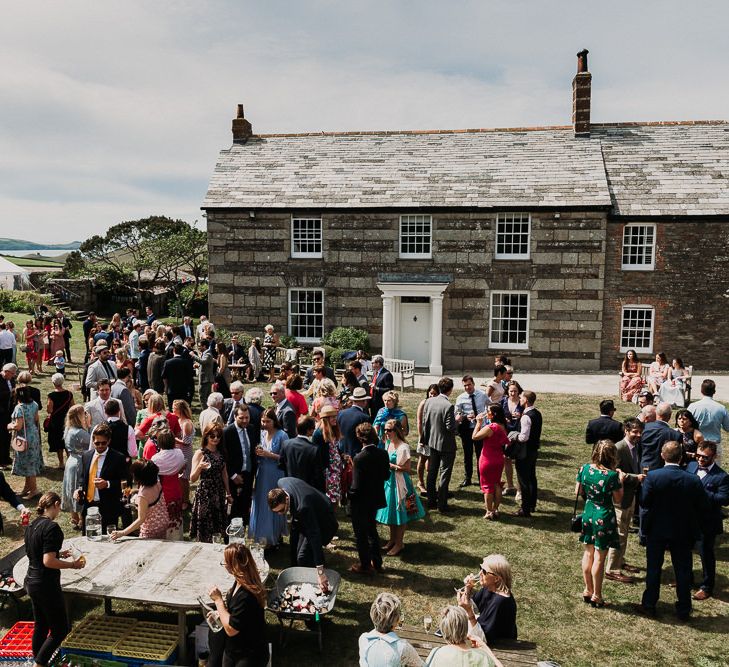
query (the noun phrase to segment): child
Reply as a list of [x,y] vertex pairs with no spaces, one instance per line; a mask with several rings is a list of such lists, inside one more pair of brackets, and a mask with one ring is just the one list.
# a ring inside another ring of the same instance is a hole
[[57,372],[65,376],[65,361],[64,352],[59,350],[55,354],[53,362]]

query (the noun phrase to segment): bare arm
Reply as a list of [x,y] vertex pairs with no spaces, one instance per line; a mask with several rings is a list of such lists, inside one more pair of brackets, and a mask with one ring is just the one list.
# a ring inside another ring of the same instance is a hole
[[[138,495],[138,518],[123,530],[119,531],[114,531],[111,538],[115,540],[121,537],[128,535],[142,526],[147,517],[149,506],[147,499],[140,495]],[[160,502],[164,502],[163,499],[160,498]]]
[[203,470],[208,469],[204,462],[204,458],[202,450],[199,450],[194,454],[191,466],[190,482],[192,483],[196,482],[199,478]]

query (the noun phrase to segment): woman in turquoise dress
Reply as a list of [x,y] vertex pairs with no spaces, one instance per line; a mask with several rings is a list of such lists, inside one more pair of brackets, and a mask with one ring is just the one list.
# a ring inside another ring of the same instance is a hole
[[383,431],[387,441],[387,447],[390,458],[390,477],[385,483],[385,493],[387,501],[387,506],[378,510],[376,517],[377,522],[390,526],[390,538],[384,548],[389,556],[395,556],[401,553],[404,547],[404,536],[407,524],[411,521],[424,518],[425,512],[419,497],[414,488],[410,475],[410,448],[405,439],[402,425],[397,419],[390,419],[384,425]]
[[592,463],[583,465],[577,476],[576,494],[584,493],[586,501],[582,517],[582,531],[579,539],[584,545],[582,568],[584,583],[583,600],[595,607],[604,607],[605,603],[602,596],[605,562],[608,548],[620,548],[614,504],[621,504],[623,493],[622,484],[624,473],[615,469],[618,460],[616,447],[610,440],[600,440],[594,447],[592,455]]
[[260,444],[256,449],[258,463],[249,529],[249,537],[268,546],[275,546],[279,544],[283,535],[288,535],[286,517],[272,512],[267,501],[268,492],[277,486],[277,482],[285,473],[278,467],[281,445],[289,437],[281,428],[275,409],[267,408],[261,416],[261,437]]
[[399,401],[399,396],[398,392],[390,390],[383,395],[383,399],[384,407],[379,410],[373,422],[382,447],[386,441],[385,425],[388,420],[393,419],[399,422],[402,428],[402,431],[406,437],[409,432],[409,425],[406,413],[398,407]]
[[38,494],[36,477],[42,472],[44,466],[40,441],[40,437],[38,405],[34,402],[30,386],[18,386],[15,391],[17,402],[11,416],[12,421],[8,426],[8,430],[15,431],[16,435],[23,437],[27,440],[27,448],[22,452],[16,451],[12,471],[12,475],[23,476],[25,480],[23,491],[18,495],[25,500],[33,498]]

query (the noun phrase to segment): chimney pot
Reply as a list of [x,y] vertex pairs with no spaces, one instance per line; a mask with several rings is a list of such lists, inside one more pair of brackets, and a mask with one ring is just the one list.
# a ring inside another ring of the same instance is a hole
[[252,131],[252,125],[244,116],[244,105],[238,103],[236,117],[232,122],[233,143],[246,143],[253,134]]
[[588,70],[587,58],[588,50],[584,49],[577,54],[578,60],[577,72],[572,83],[573,94],[572,121],[575,136],[589,136],[590,132],[591,98],[591,74]]
[[584,73],[588,72],[588,63],[587,56],[589,52],[586,48],[577,53],[578,61],[577,73]]

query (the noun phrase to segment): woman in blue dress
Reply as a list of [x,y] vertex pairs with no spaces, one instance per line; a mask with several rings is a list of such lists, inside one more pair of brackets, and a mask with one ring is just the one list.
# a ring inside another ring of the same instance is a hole
[[407,524],[411,521],[421,519],[425,514],[421,501],[414,488],[410,475],[410,448],[405,439],[402,424],[396,419],[389,419],[384,425],[383,431],[387,441],[387,448],[390,459],[390,477],[385,483],[386,507],[378,510],[376,517],[377,522],[390,526],[390,538],[385,547],[388,556],[395,556],[401,553],[404,547],[404,536]]
[[64,440],[65,446],[68,456],[65,466],[63,480],[61,499],[61,510],[71,511],[71,522],[74,528],[80,529],[82,505],[74,499],[73,494],[80,485],[81,471],[81,455],[90,448],[90,435],[88,429],[90,421],[83,405],[74,405],[67,412],[65,421]]
[[16,451],[12,471],[12,475],[23,476],[25,480],[23,491],[19,494],[22,499],[31,499],[38,495],[37,482],[36,478],[42,471],[44,466],[40,440],[39,408],[33,399],[30,386],[18,386],[15,391],[17,402],[11,416],[12,422],[7,426],[8,430],[15,431],[16,435],[25,438],[27,442],[27,446],[24,452]]
[[281,445],[288,437],[285,431],[281,429],[280,423],[273,408],[267,408],[261,416],[261,439],[260,444],[256,449],[256,453],[259,459],[249,528],[249,537],[268,546],[275,546],[279,544],[281,537],[288,534],[287,528],[286,517],[272,512],[268,506],[267,497],[269,491],[276,487],[278,481],[283,475],[283,471],[278,468]]
[[399,422],[402,428],[405,437],[409,432],[409,425],[406,413],[398,407],[399,401],[399,395],[397,391],[392,390],[385,393],[383,396],[384,407],[380,409],[374,419],[373,424],[377,431],[381,446],[386,442],[385,425],[388,420],[393,419]]

